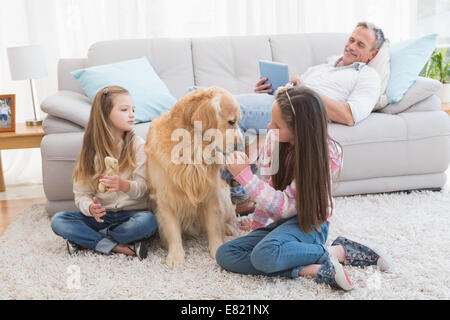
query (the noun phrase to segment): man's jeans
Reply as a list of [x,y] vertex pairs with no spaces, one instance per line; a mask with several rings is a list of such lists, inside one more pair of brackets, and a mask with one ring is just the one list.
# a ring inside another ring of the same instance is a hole
[[307,234],[303,233],[299,226],[296,215],[294,217],[277,221],[265,227],[257,229],[242,237],[230,241],[220,246],[216,253],[216,259],[218,264],[223,268],[230,271],[243,274],[275,276],[282,276],[294,278],[299,277],[299,271],[305,266],[313,264],[323,264],[327,260],[329,255],[326,245],[329,226],[328,222],[321,225],[321,231],[317,232],[314,228],[311,233]]
[[245,132],[249,130],[255,130],[258,134],[260,130],[267,130],[267,126],[271,121],[271,113],[272,105],[274,101],[274,97],[272,95],[264,94],[242,94],[240,95],[236,95],[234,96],[240,104],[242,118],[239,122],[239,127]]
[[[250,129],[256,130],[256,134],[260,130],[266,130],[268,125],[271,120],[271,108],[274,101],[274,96],[267,94],[258,94],[241,94],[233,95],[236,99],[239,102],[242,116],[242,118],[239,122],[239,126],[243,132],[245,132]],[[188,93],[203,87],[196,86],[192,86],[185,91]]]
[[120,211],[116,212],[109,212],[101,218],[105,222],[101,223],[97,222],[94,217],[85,216],[82,212],[60,212],[54,215],[51,221],[51,228],[56,234],[81,246],[107,254],[118,244],[127,244],[150,237],[156,232],[158,227],[156,219],[152,213],[148,211]]

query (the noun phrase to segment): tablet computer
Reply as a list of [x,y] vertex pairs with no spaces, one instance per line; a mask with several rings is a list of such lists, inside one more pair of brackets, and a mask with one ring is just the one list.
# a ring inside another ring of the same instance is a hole
[[272,89],[271,95],[273,95],[278,88],[278,87],[285,86],[290,80],[288,70],[288,65],[283,63],[276,62],[264,60],[259,60],[260,75],[262,79],[265,77],[269,79],[265,83],[271,83],[271,87],[267,89]]

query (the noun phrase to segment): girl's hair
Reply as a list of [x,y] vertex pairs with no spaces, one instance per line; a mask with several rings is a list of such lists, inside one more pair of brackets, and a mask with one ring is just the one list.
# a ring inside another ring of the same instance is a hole
[[312,231],[313,226],[320,231],[320,225],[327,221],[328,206],[333,204],[332,197],[329,156],[327,122],[326,111],[323,101],[315,92],[305,87],[285,87],[278,90],[275,95],[275,99],[281,110],[282,117],[295,137],[294,147],[288,142],[280,143],[279,154],[279,171],[271,179],[276,190],[284,190],[295,177],[296,185],[297,216],[299,225],[303,232],[308,233]]
[[133,171],[136,167],[135,151],[134,147],[135,135],[134,131],[125,132],[123,139],[123,147],[119,151],[117,138],[113,134],[112,124],[110,120],[110,114],[114,105],[114,98],[119,95],[124,94],[130,94],[127,90],[118,86],[110,86],[99,90],[94,99],[92,105],[89,120],[86,127],[81,150],[76,162],[73,177],[74,182],[84,185],[88,184],[96,190],[98,187],[98,181],[104,173],[106,169],[104,159],[107,156],[118,159],[119,167],[119,172]]

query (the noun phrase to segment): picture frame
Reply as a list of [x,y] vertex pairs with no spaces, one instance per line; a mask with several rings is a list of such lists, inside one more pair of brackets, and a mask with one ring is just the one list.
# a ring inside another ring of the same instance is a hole
[[0,95],[0,132],[15,132],[15,125],[16,127],[15,118],[15,94],[8,94],[4,95]]

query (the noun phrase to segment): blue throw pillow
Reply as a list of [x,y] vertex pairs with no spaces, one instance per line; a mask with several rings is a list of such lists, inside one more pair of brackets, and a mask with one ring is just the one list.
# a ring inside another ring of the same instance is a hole
[[406,92],[415,82],[420,72],[431,55],[436,46],[437,34],[432,34],[413,40],[405,41],[397,43],[391,45],[390,52],[390,78],[386,90],[386,94],[389,104],[400,102]]
[[145,56],[139,59],[123,61],[116,63],[96,66],[71,72],[86,94],[92,101],[99,90],[107,86],[120,86],[128,90],[133,98],[135,106],[135,123],[148,122],[157,117],[164,111],[169,109],[176,103],[176,98],[172,96],[168,88],[158,76]]

